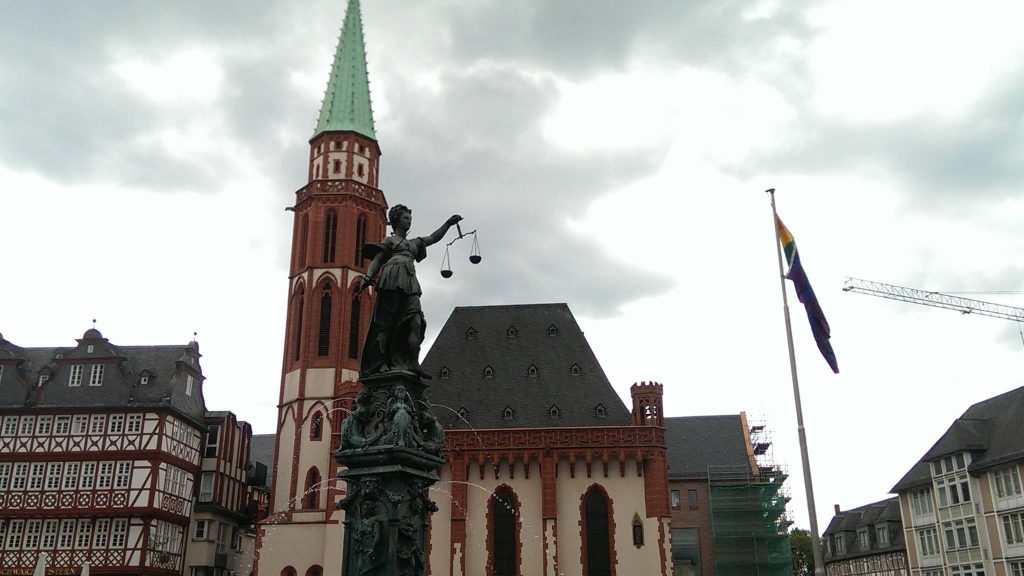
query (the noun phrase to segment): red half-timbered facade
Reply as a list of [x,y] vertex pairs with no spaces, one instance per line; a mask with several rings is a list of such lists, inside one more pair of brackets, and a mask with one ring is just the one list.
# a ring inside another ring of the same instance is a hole
[[192,513],[194,484],[200,468],[203,405],[199,345],[134,347],[116,346],[92,328],[71,348],[21,348],[0,337],[0,574],[19,574],[34,567],[41,552],[47,552],[49,574],[77,573],[86,561],[94,574],[179,574],[183,568],[184,536]]

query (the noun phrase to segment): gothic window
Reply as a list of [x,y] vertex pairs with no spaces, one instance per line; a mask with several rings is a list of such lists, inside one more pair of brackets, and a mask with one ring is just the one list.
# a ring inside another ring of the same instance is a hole
[[290,566],[287,566],[281,570],[281,572],[280,576],[296,576],[296,569]]
[[367,224],[367,219],[365,214],[360,214],[357,218],[355,229],[355,246],[354,263],[358,266],[362,266],[365,261],[362,254],[363,247],[366,242]]
[[519,576],[518,563],[519,534],[517,530],[516,521],[519,506],[516,497],[507,486],[503,486],[491,497],[490,524],[490,545],[491,556],[488,561],[492,569],[490,573],[494,576]]
[[594,413],[596,417],[603,418],[607,416],[607,411],[603,404],[599,403],[594,409]]
[[322,439],[323,419],[323,413],[317,409],[312,415],[310,429],[310,440],[318,441]]
[[552,324],[548,327],[547,332],[548,336],[557,336],[558,332],[558,330],[556,326]]
[[319,505],[319,496],[321,479],[320,474],[317,468],[313,467],[308,472],[306,477],[305,488],[302,498],[302,507],[305,509],[317,509]]
[[507,336],[511,338],[514,338],[518,336],[518,332],[517,328],[513,325],[514,326],[510,326],[507,330]]
[[603,490],[595,485],[590,488],[584,497],[583,510],[583,540],[585,544],[585,576],[611,576],[611,554],[612,546],[609,521],[610,516],[609,503]]
[[513,420],[515,416],[515,412],[510,406],[506,406],[503,411],[503,418],[506,420]]
[[570,368],[570,375],[575,376],[577,376],[581,374],[581,369],[578,363],[574,363]]
[[298,361],[300,357],[303,324],[304,292],[300,285],[298,294],[295,300],[294,319],[294,348],[293,359]]
[[318,356],[327,356],[330,349],[330,335],[331,315],[332,299],[329,291],[326,287],[321,298],[319,324],[318,330],[317,353]]
[[323,572],[322,567],[318,565],[313,565],[308,568],[305,576],[322,576]]
[[528,372],[528,377],[537,377],[538,375],[538,370],[536,366],[532,364],[528,367],[527,373]]
[[486,366],[483,370],[483,376],[486,378],[492,378],[494,375],[494,371],[491,366]]
[[325,223],[323,239],[323,263],[333,263],[335,258],[337,235],[337,213],[333,209],[328,211],[325,219]]
[[308,214],[304,214],[302,220],[299,244],[299,253],[297,265],[301,268],[306,265],[306,250],[308,241],[309,219]]
[[451,372],[447,367],[443,367],[440,371],[440,376],[442,379],[446,379],[450,378]]
[[355,297],[352,301],[351,307],[349,333],[348,352],[349,358],[358,358],[360,338],[360,317],[361,311],[359,298]]
[[644,546],[644,534],[642,521],[639,516],[635,514],[633,519],[632,526],[633,545],[637,548]]
[[548,410],[548,416],[551,418],[559,418],[560,416],[560,412],[559,408],[555,405],[552,405]]

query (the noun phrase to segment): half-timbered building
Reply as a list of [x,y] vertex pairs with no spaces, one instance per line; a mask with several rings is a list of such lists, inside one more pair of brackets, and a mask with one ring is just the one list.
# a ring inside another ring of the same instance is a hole
[[75,573],[88,561],[94,574],[176,574],[182,571],[185,535],[192,509],[193,484],[200,465],[204,410],[199,348],[197,342],[176,346],[117,346],[95,329],[90,329],[72,346],[61,348],[22,348],[0,337],[0,574],[16,574],[35,565],[40,552],[48,553],[50,574]]

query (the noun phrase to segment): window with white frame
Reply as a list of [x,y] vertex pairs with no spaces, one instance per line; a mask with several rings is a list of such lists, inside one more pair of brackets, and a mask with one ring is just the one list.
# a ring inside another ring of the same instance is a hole
[[76,543],[76,547],[80,549],[84,548],[88,548],[92,538],[92,525],[90,519],[80,519],[78,523],[78,533]]
[[72,422],[71,433],[74,435],[82,435],[86,433],[89,418],[88,415],[74,415]]
[[199,502],[210,502],[213,498],[214,473],[210,472],[204,472],[201,477],[199,497]]
[[204,453],[204,457],[214,457],[216,456],[219,437],[219,430],[220,426],[216,424],[211,424],[208,428]]
[[56,490],[60,488],[61,480],[61,475],[63,466],[63,462],[52,462],[47,465],[46,484],[46,490]]
[[857,534],[857,538],[858,546],[860,550],[868,550],[870,547],[870,541],[869,530],[865,527],[858,529]]
[[188,375],[186,379],[186,389],[185,391],[186,395],[191,396],[194,382],[194,378],[192,375]]
[[65,490],[73,490],[77,488],[80,469],[80,462],[69,462],[64,465],[63,488]]
[[940,476],[944,474],[950,474],[959,471],[965,470],[968,463],[965,457],[964,453],[958,453],[932,462],[932,470],[933,476]]
[[111,486],[114,467],[114,462],[105,461],[100,463],[96,486],[99,489],[109,489]]
[[90,374],[89,386],[101,386],[103,381],[104,369],[104,364],[96,364],[92,366]]
[[877,542],[879,546],[889,546],[889,526],[883,524],[876,527],[876,534]]
[[69,433],[71,420],[70,416],[57,416],[55,420],[55,424],[54,435],[66,435]]
[[1024,561],[1018,561],[1016,562],[1010,562],[1009,566],[1010,570],[1010,576],[1024,576]]
[[10,485],[10,479],[12,467],[12,463],[0,463],[0,493],[4,492],[8,490]]
[[1024,544],[1024,513],[1014,513],[1000,517],[1004,535],[1004,540],[1007,545],[1015,545]]
[[226,550],[227,542],[227,525],[222,522],[218,524],[217,545],[217,551],[223,554]]
[[943,530],[945,534],[947,549],[952,550],[975,547],[979,547],[979,542],[978,533],[975,520],[971,518],[942,523]]
[[106,424],[106,415],[93,415],[90,419],[90,426],[89,433],[92,435],[102,435],[104,431]]
[[125,462],[117,462],[117,470],[114,487],[120,489],[129,487],[132,466],[133,462],[127,461]]
[[125,418],[125,414],[114,414],[109,416],[108,434],[119,434],[123,432],[124,428]]
[[57,534],[58,520],[54,519],[49,519],[44,521],[43,530],[43,534],[41,548],[45,550],[48,549],[53,549],[56,545],[56,538]]
[[20,422],[19,436],[32,436],[35,425],[35,416],[22,416]]
[[920,516],[925,516],[933,513],[934,509],[931,491],[929,488],[923,488],[912,491],[911,498],[912,509],[915,515]]
[[16,550],[21,548],[24,528],[24,520],[11,520],[10,525],[8,530],[7,547],[10,550]]
[[38,416],[37,422],[36,433],[37,436],[46,436],[50,435],[52,428],[53,416],[48,415]]
[[78,364],[71,366],[70,371],[69,386],[74,387],[81,386],[84,367],[85,366]]
[[72,547],[74,538],[76,521],[72,519],[66,519],[61,521],[59,542],[58,543],[58,549],[68,549]]
[[207,520],[196,520],[194,529],[193,538],[197,540],[205,540],[208,536],[208,528],[209,528]]
[[143,416],[142,414],[129,414],[127,418],[127,433],[137,433],[141,432],[142,428]]
[[34,550],[38,547],[40,539],[42,520],[28,520],[26,523],[24,546],[24,550]]
[[110,519],[103,518],[103,519],[96,519],[93,548],[98,549],[106,548],[109,536]]
[[993,482],[995,486],[996,494],[998,498],[1007,498],[1022,495],[1022,485],[1018,466],[1015,464],[1005,468],[997,470],[992,473]]
[[232,528],[232,541],[231,545],[232,549],[240,552],[242,549],[242,537],[241,530],[236,526]]
[[984,576],[984,565],[979,563],[977,564],[966,564],[951,567],[951,574],[954,576]]
[[125,543],[127,528],[127,519],[114,519],[112,522],[112,526],[110,542],[110,547],[113,549],[119,549],[124,547]]
[[91,489],[94,487],[95,475],[97,466],[97,462],[85,462],[82,464],[81,485],[81,489]]
[[841,534],[837,534],[835,537],[835,548],[836,554],[841,554],[845,553],[845,537]]
[[938,479],[935,482],[939,498],[939,503],[940,507],[948,507],[971,501],[971,497],[968,474],[960,474],[955,476],[946,478]]
[[926,557],[935,556],[940,553],[940,549],[937,530],[934,528],[928,528],[919,531],[917,534],[921,555]]
[[17,430],[18,416],[7,416],[3,418],[3,423],[2,436],[14,436]]
[[46,463],[32,463],[30,473],[28,490],[41,490],[43,485],[43,481],[45,473]]
[[13,471],[11,485],[11,490],[22,491],[26,488],[29,467],[28,463],[15,463],[13,467]]

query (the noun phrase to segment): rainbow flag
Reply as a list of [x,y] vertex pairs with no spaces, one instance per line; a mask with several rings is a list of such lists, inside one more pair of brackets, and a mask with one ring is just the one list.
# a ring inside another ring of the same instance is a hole
[[835,374],[839,372],[836,357],[829,341],[830,337],[830,328],[801,263],[794,237],[776,214],[775,218],[779,240],[782,245],[789,268],[785,277],[792,281],[799,301],[804,304],[812,332],[818,348],[824,358]]

